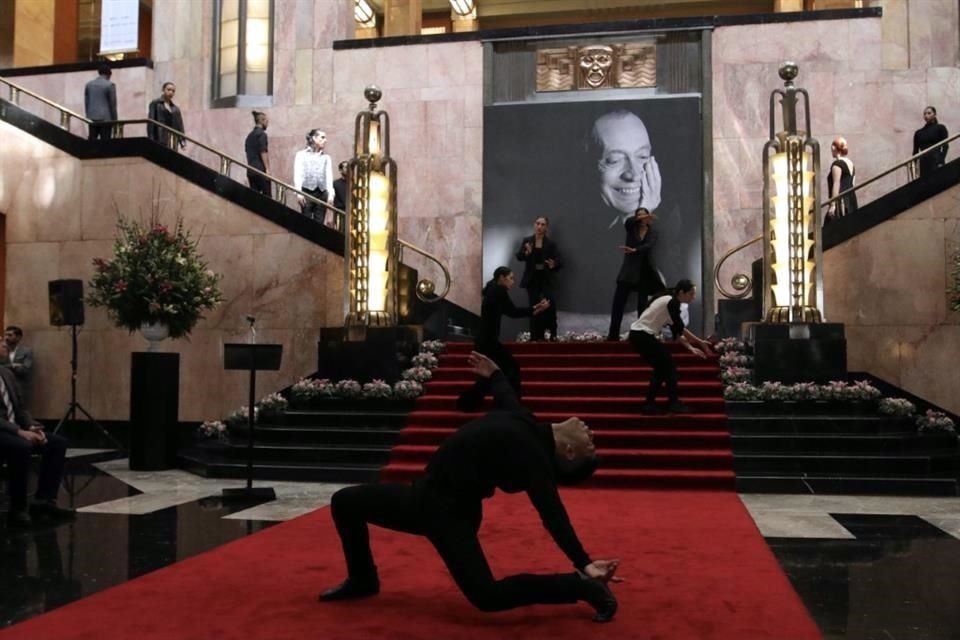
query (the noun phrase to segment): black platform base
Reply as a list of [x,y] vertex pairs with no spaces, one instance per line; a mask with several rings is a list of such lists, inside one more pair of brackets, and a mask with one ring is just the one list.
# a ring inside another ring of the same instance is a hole
[[334,380],[354,379],[362,383],[378,378],[392,384],[400,379],[401,372],[410,366],[410,359],[417,354],[422,335],[422,327],[414,325],[391,327],[371,327],[366,330],[366,339],[362,341],[346,341],[346,329],[339,327],[322,329],[318,346],[318,377]]
[[250,488],[245,487],[241,488],[227,488],[222,490],[222,499],[246,499],[272,500],[276,499],[276,494],[274,489],[270,487],[252,487]]
[[778,381],[786,383],[809,382],[826,383],[833,380],[844,380],[847,375],[847,357],[844,324],[838,323],[804,324],[768,323],[758,323],[750,326],[750,341],[753,345],[755,382]]

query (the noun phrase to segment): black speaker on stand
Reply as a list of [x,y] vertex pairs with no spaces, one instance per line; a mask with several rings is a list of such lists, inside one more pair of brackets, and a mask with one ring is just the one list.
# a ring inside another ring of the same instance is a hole
[[71,361],[71,399],[66,411],[54,429],[57,434],[67,421],[76,422],[77,411],[81,412],[92,425],[96,427],[105,438],[111,442],[121,451],[125,451],[125,447],[98,422],[77,400],[78,340],[78,327],[84,324],[83,281],[78,279],[51,280],[48,285],[50,322],[52,326],[70,326],[72,352]]

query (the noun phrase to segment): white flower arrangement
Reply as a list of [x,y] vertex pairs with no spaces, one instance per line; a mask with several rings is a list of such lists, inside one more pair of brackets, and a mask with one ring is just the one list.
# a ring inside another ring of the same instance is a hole
[[716,343],[713,348],[718,354],[733,353],[746,353],[746,347],[745,343],[735,338],[729,337],[721,340]]
[[741,367],[730,367],[722,370],[720,376],[722,383],[727,385],[739,382],[748,382],[752,379],[753,373],[752,369]]
[[260,399],[257,404],[257,408],[261,414],[274,416],[282,414],[288,409],[288,400],[278,393],[272,393]]
[[442,353],[446,350],[446,345],[443,341],[437,340],[427,340],[420,344],[420,353],[431,353],[435,355]]
[[929,410],[926,413],[917,417],[916,422],[919,433],[955,433],[955,426],[953,420],[944,413],[939,411]]
[[784,385],[783,383],[774,381],[765,381],[760,385],[758,396],[760,400],[771,401],[776,401],[793,400],[792,390],[790,385]]
[[430,370],[421,366],[416,366],[403,371],[401,375],[404,380],[413,380],[422,383],[431,380],[433,376]]
[[723,393],[725,400],[734,401],[749,401],[759,399],[760,389],[754,385],[744,382],[736,382],[725,387]]
[[227,426],[225,423],[214,419],[213,421],[204,421],[198,428],[198,434],[205,438],[216,438],[219,440],[226,440],[227,434],[228,433]]
[[820,385],[810,382],[802,382],[787,386],[789,387],[791,397],[788,400],[799,401],[814,401],[821,400],[823,395]]
[[582,332],[567,332],[559,336],[558,339],[561,342],[601,342],[607,339],[605,335],[593,330],[587,330]]
[[879,399],[883,395],[880,391],[868,382],[864,380],[860,380],[846,386],[843,393],[843,400],[852,401],[871,401]]
[[352,379],[343,379],[334,384],[335,396],[346,399],[353,399],[360,398],[363,394],[363,388],[360,383]]
[[531,333],[528,331],[523,331],[518,334],[516,338],[516,342],[520,343],[529,342],[531,341]]
[[387,399],[392,397],[393,391],[392,387],[382,379],[374,379],[373,381],[363,384],[362,389],[363,397],[370,399]]
[[423,385],[415,380],[401,380],[394,383],[393,392],[394,397],[401,399],[411,399],[420,396],[423,392]]
[[[237,409],[226,417],[224,421],[228,427],[234,427],[246,425],[248,421],[249,407],[245,405]],[[259,416],[260,410],[258,406],[254,406],[254,423],[259,422]]]
[[315,379],[302,378],[291,387],[290,394],[292,400],[304,403],[309,403],[320,396],[320,390]]
[[878,404],[878,409],[881,414],[902,417],[908,417],[916,414],[916,406],[911,402],[902,398],[882,398]]
[[846,390],[847,386],[847,382],[836,380],[820,386],[822,399],[830,401],[841,401],[847,399],[847,394]]
[[753,363],[753,357],[737,352],[730,351],[719,356],[718,363],[721,368],[736,367],[750,367]]
[[438,358],[431,353],[426,353],[422,352],[412,357],[411,362],[414,367],[421,367],[429,369],[434,369],[439,365]]

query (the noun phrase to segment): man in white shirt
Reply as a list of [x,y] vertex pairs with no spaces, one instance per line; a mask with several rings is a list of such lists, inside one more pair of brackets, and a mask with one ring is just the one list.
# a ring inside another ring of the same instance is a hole
[[[328,204],[332,204],[334,198],[332,160],[324,151],[327,138],[326,133],[318,129],[312,129],[306,136],[307,146],[296,154],[294,164],[294,188]],[[333,212],[321,205],[298,194],[297,198],[304,215],[318,221],[322,220],[326,226],[334,226]]]
[[655,299],[631,326],[629,340],[634,349],[653,367],[653,373],[644,404],[640,410],[646,414],[656,413],[655,401],[662,385],[666,384],[669,403],[668,411],[672,413],[691,413],[693,409],[679,400],[676,364],[671,355],[657,337],[666,324],[672,324],[671,330],[674,337],[692,353],[704,359],[711,353],[710,344],[687,329],[681,315],[681,305],[692,303],[696,296],[696,287],[689,279],[683,279],[678,282],[672,293]]

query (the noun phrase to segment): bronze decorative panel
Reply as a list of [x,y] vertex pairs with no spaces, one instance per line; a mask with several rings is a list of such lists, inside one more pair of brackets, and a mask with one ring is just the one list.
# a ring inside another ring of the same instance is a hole
[[622,43],[618,44],[596,44],[558,48],[543,48],[536,51],[536,92],[544,92],[622,88],[639,88],[656,87],[656,48],[654,44]]

